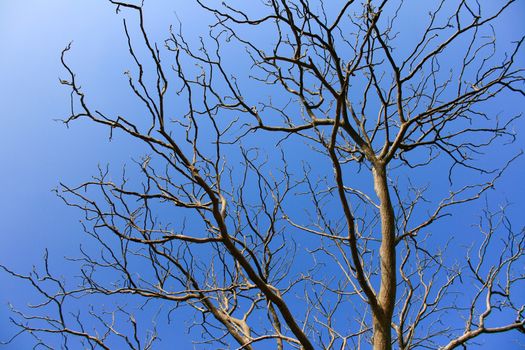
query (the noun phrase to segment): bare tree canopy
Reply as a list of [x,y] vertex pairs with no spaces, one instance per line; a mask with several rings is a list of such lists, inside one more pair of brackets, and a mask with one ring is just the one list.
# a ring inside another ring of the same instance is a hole
[[[521,154],[513,127],[520,118],[500,102],[507,95],[525,96],[525,71],[523,67],[523,26],[516,28],[515,39],[498,34],[504,14],[519,10],[520,1],[445,0],[437,1],[381,0],[375,1],[265,0],[257,2],[196,0],[207,35],[193,41],[185,30],[186,18],[176,19],[163,42],[152,36],[147,26],[156,20],[147,14],[154,1],[132,2],[109,0],[123,21],[123,32],[132,64],[125,73],[133,106],[111,106],[119,112],[102,110],[82,85],[89,77],[78,75],[69,57],[75,46],[70,44],[61,53],[63,72],[60,82],[71,92],[70,113],[63,121],[68,126],[83,120],[102,126],[111,138],[127,139],[144,147],[135,162],[122,169],[114,165],[100,166],[96,175],[80,184],[61,183],[55,193],[81,215],[84,234],[97,244],[84,247],[69,261],[78,271],[75,278],[62,278],[54,260],[45,254],[43,265],[26,274],[1,266],[19,283],[28,283],[40,296],[27,309],[15,304],[10,319],[20,332],[5,341],[9,346],[23,333],[33,336],[37,349],[154,349],[177,346],[163,342],[163,333],[183,323],[174,320],[183,317],[197,349],[461,349],[503,332],[521,342],[525,332],[524,229],[507,214],[507,203],[492,203],[489,194]],[[464,232],[453,224],[463,220],[461,208],[477,202],[481,209],[472,231]]]

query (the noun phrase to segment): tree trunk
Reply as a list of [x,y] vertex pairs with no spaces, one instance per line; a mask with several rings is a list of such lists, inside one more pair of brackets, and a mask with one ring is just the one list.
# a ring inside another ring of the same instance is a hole
[[392,350],[391,327],[391,317],[383,316],[385,317],[378,317],[374,316],[373,329],[373,350]]
[[373,332],[373,350],[392,350],[391,323],[396,297],[396,264],[395,241],[395,228],[394,213],[387,182],[387,177],[385,165],[381,163],[375,165],[373,171],[375,191],[380,201],[381,231],[380,263],[381,269],[381,284],[378,299],[378,310],[374,313]]

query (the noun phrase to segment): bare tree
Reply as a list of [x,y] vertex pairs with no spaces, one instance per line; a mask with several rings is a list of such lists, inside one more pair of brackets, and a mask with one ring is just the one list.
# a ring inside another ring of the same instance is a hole
[[[121,305],[105,314],[87,307],[90,298],[102,296],[139,304],[158,302],[175,312],[187,305],[197,314],[191,326],[203,330],[202,346],[211,344],[213,348],[342,349],[445,349],[464,348],[484,334],[510,332],[515,336],[525,331],[523,294],[524,230],[513,227],[503,208],[495,209],[489,202],[480,217],[478,240],[465,250],[465,257],[446,253],[451,235],[440,223],[460,206],[485,197],[519,153],[486,162],[483,153],[503,142],[513,142],[512,124],[518,116],[488,113],[488,106],[507,94],[525,95],[523,69],[516,63],[524,39],[501,45],[495,31],[500,17],[515,8],[517,1],[440,0],[424,4],[425,12],[411,13],[416,19],[413,30],[399,28],[414,6],[403,0],[345,1],[335,4],[304,0],[266,0],[256,4],[233,5],[196,0],[203,12],[216,20],[198,46],[183,36],[183,26],[174,26],[162,46],[149,36],[147,10],[143,5],[110,0],[124,16],[124,31],[135,66],[126,74],[131,92],[141,106],[134,115],[110,115],[94,108],[67,59],[70,45],[61,53],[66,76],[61,82],[71,89],[71,114],[65,121],[66,125],[83,118],[107,127],[111,135],[126,135],[141,142],[149,151],[133,168],[116,177],[102,167],[97,176],[77,186],[61,184],[56,194],[66,203],[84,213],[84,232],[98,242],[99,251],[80,250],[78,281],[64,281],[51,272],[46,254],[44,268],[25,275],[3,268],[14,276],[28,281],[44,298],[27,313],[14,309],[13,322],[43,348],[77,348],[78,340],[86,348],[151,349],[159,338],[154,324],[144,332],[143,320]],[[430,172],[448,177],[445,192],[427,185]]]

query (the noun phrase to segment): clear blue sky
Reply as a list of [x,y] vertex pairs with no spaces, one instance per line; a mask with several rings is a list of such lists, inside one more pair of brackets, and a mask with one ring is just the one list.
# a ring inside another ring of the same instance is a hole
[[[106,109],[118,109],[127,102],[127,83],[122,73],[131,66],[123,38],[121,16],[115,14],[114,6],[105,1],[69,0],[0,0],[0,131],[0,183],[2,187],[0,198],[0,262],[18,271],[27,271],[41,260],[44,248],[48,248],[58,269],[62,256],[75,254],[82,231],[78,223],[81,214],[66,207],[51,191],[60,181],[70,184],[76,184],[94,174],[98,164],[114,163],[118,167],[141,155],[138,147],[121,138],[108,143],[107,130],[83,122],[75,123],[69,129],[53,119],[67,117],[69,91],[59,84],[59,77],[65,76],[59,60],[60,52],[68,42],[73,41],[73,48],[69,57],[91,100]],[[148,22],[148,27],[156,38],[163,39],[170,24],[175,22],[175,8],[187,31],[199,31],[199,22],[192,7],[181,5],[192,1],[159,1],[158,11],[153,5],[147,16],[156,20]],[[510,170],[498,187],[497,200],[508,199],[513,205],[511,213],[525,212],[525,188],[523,181],[525,163],[522,157]],[[0,339],[4,339],[14,332],[8,323],[9,312],[6,306],[8,301],[20,304],[30,299],[31,293],[17,281],[0,274]],[[518,31],[524,32],[525,7],[522,0],[520,10],[509,14],[500,27],[502,36],[511,36]],[[178,348],[190,348],[191,339],[183,335],[184,322],[178,320],[175,335],[180,335]],[[523,111],[523,101],[513,97],[504,102],[513,113]],[[504,336],[496,341],[487,338],[486,350],[498,345],[515,344]],[[474,221],[474,212],[465,209],[464,213],[452,219],[451,223],[458,223],[466,215]],[[12,349],[27,349],[26,339],[21,339]],[[515,127],[518,132],[525,131],[522,118]],[[523,145],[524,137],[518,135],[518,146]],[[522,54],[519,59],[525,62]]]

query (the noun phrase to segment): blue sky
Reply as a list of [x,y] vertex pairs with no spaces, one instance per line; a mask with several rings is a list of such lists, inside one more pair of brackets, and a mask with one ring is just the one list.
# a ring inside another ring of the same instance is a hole
[[[2,189],[0,200],[1,239],[0,262],[18,271],[27,271],[40,262],[44,249],[48,248],[59,271],[61,257],[76,251],[82,233],[79,224],[80,213],[66,207],[52,192],[59,182],[74,184],[95,174],[98,164],[112,163],[116,169],[140,156],[142,148],[119,137],[108,143],[108,130],[83,122],[73,123],[69,129],[55,119],[67,117],[69,91],[59,84],[59,77],[65,76],[59,60],[61,50],[72,40],[73,45],[69,58],[91,100],[109,111],[126,110],[127,82],[122,73],[132,65],[126,53],[121,16],[115,14],[114,6],[105,1],[42,0],[0,0],[0,119],[2,134],[0,141],[0,182]],[[175,11],[182,20],[186,32],[191,33],[203,30],[192,6],[181,6],[182,1],[166,6],[170,2],[162,1],[162,6],[151,6],[148,16],[156,19],[147,24],[155,38],[162,39],[168,34],[168,25],[175,22]],[[491,198],[497,201],[507,200],[513,204],[509,213],[516,215],[525,211],[523,179],[525,164],[523,156],[512,167],[497,187],[498,193]],[[5,306],[9,301],[17,305],[29,301],[32,293],[4,274],[0,275],[0,340],[7,337],[14,331],[8,324],[9,312]],[[510,38],[517,32],[523,32],[525,7],[522,2],[519,6],[504,19],[499,26],[501,36]],[[523,112],[523,101],[513,96],[499,102],[512,112]],[[465,216],[474,219],[476,210],[464,208],[448,224],[463,224]],[[183,327],[175,327],[181,347],[190,348],[191,339],[182,333]],[[509,152],[514,152],[522,146],[524,138],[518,134],[525,130],[522,119],[517,122],[518,141]],[[507,344],[512,347],[512,333],[497,340],[487,339],[487,344]],[[10,349],[24,349],[28,347],[27,339],[23,338]],[[510,148],[499,148],[490,156],[494,157]],[[432,174],[425,174],[429,181],[433,181]],[[518,59],[525,61],[522,53]]]

